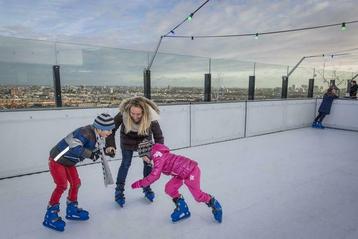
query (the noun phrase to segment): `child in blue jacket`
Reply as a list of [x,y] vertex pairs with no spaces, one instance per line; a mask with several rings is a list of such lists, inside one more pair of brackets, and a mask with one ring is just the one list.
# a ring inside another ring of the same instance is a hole
[[63,193],[67,188],[67,184],[70,184],[67,200],[66,219],[71,220],[89,220],[89,212],[78,207],[77,196],[81,182],[75,165],[86,158],[90,158],[94,161],[100,157],[100,150],[98,144],[99,138],[105,138],[111,134],[114,127],[115,127],[113,118],[108,114],[103,113],[94,120],[93,124],[78,128],[60,141],[50,150],[49,163],[49,167],[51,175],[56,185],[49,201],[46,213],[44,218],[43,225],[52,229],[59,231],[64,231],[65,223],[58,214],[59,210],[59,202]]
[[335,99],[339,97],[336,94],[336,90],[334,86],[330,86],[325,94],[324,93],[323,99],[320,106],[318,111],[319,113],[312,124],[312,127],[315,128],[319,128],[323,129],[325,128],[322,124],[322,122],[326,115],[330,114],[330,112],[334,98]]

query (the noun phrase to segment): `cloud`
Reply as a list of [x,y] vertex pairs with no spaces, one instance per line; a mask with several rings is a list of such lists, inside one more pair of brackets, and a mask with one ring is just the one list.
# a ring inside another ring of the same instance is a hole
[[[47,1],[43,0],[27,1],[5,0],[0,3],[0,35],[78,42],[149,51],[153,51],[160,37],[181,21],[204,1],[193,1],[157,0],[146,1],[142,0],[127,1],[123,0],[95,1],[90,3],[83,0],[69,0]],[[250,33],[320,25],[352,20],[356,20],[356,1],[311,0],[307,1],[290,0],[282,1],[251,1],[224,0],[220,1],[211,1],[195,14],[193,20],[184,24],[177,30],[176,34],[192,35],[211,34],[209,35]],[[251,37],[223,39],[197,39],[193,41],[185,39],[164,39],[160,49],[161,52],[202,56],[214,58],[227,58],[245,61],[254,61],[287,65],[294,65],[302,56],[307,55],[326,53],[357,47],[358,37],[358,24],[348,25],[345,32],[340,31],[340,27],[276,35],[262,36],[257,40]],[[358,72],[358,64],[355,56],[347,57],[329,63],[338,69],[350,69]],[[304,65],[321,67],[323,60],[316,59],[311,61],[305,61]]]

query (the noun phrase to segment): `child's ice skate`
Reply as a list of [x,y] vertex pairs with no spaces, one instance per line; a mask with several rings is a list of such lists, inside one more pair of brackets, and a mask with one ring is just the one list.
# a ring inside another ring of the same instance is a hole
[[173,222],[178,222],[176,221],[182,220],[187,218],[191,215],[188,207],[183,197],[181,196],[177,198],[174,198],[173,201],[175,203],[176,207],[171,215],[171,218]]
[[66,219],[71,220],[77,220],[84,221],[89,219],[89,215],[88,211],[85,210],[81,208],[78,208],[78,202],[74,202],[68,201],[67,204],[66,215]]
[[324,129],[325,127],[326,126],[322,125],[322,122],[318,122],[317,124],[317,128]]
[[59,204],[54,204],[56,205],[50,206],[48,207],[44,218],[43,225],[54,230],[59,231],[64,231],[65,226],[66,224],[62,219],[62,218],[58,216],[58,212],[60,211],[59,206]]
[[152,191],[150,187],[146,188],[144,188],[143,191],[144,194],[146,199],[150,201],[151,202],[153,202],[155,197],[155,195],[153,191]]
[[312,124],[312,128],[317,128],[317,121],[314,121]]
[[213,196],[207,204],[208,206],[212,208],[212,212],[215,220],[220,223],[222,222],[222,208],[219,202],[218,202]]

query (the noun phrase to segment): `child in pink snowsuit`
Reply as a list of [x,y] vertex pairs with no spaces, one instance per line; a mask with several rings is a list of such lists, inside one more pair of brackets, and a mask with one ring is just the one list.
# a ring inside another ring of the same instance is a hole
[[153,160],[153,168],[149,176],[137,181],[132,184],[132,189],[146,187],[150,185],[160,178],[161,173],[174,176],[165,184],[165,191],[173,200],[176,206],[176,208],[171,215],[172,221],[175,222],[182,219],[190,217],[190,213],[187,205],[184,199],[178,190],[184,183],[188,188],[196,201],[206,203],[212,210],[215,220],[221,223],[222,219],[222,209],[220,204],[215,198],[201,190],[200,185],[200,170],[197,162],[183,156],[173,154],[164,144],[156,144],[152,145],[150,141],[146,140],[138,145],[138,152],[139,156],[149,163]]

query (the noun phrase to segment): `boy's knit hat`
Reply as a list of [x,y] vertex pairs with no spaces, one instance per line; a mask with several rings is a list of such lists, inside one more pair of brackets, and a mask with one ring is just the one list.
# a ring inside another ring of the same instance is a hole
[[137,150],[139,157],[143,157],[146,156],[149,158],[150,158],[150,152],[153,145],[152,141],[147,139],[145,139],[140,143],[138,144],[138,148]]
[[98,115],[95,119],[93,123],[93,127],[94,127],[100,130],[106,131],[110,131],[115,128],[115,125],[113,117],[106,113],[101,113],[103,114]]

